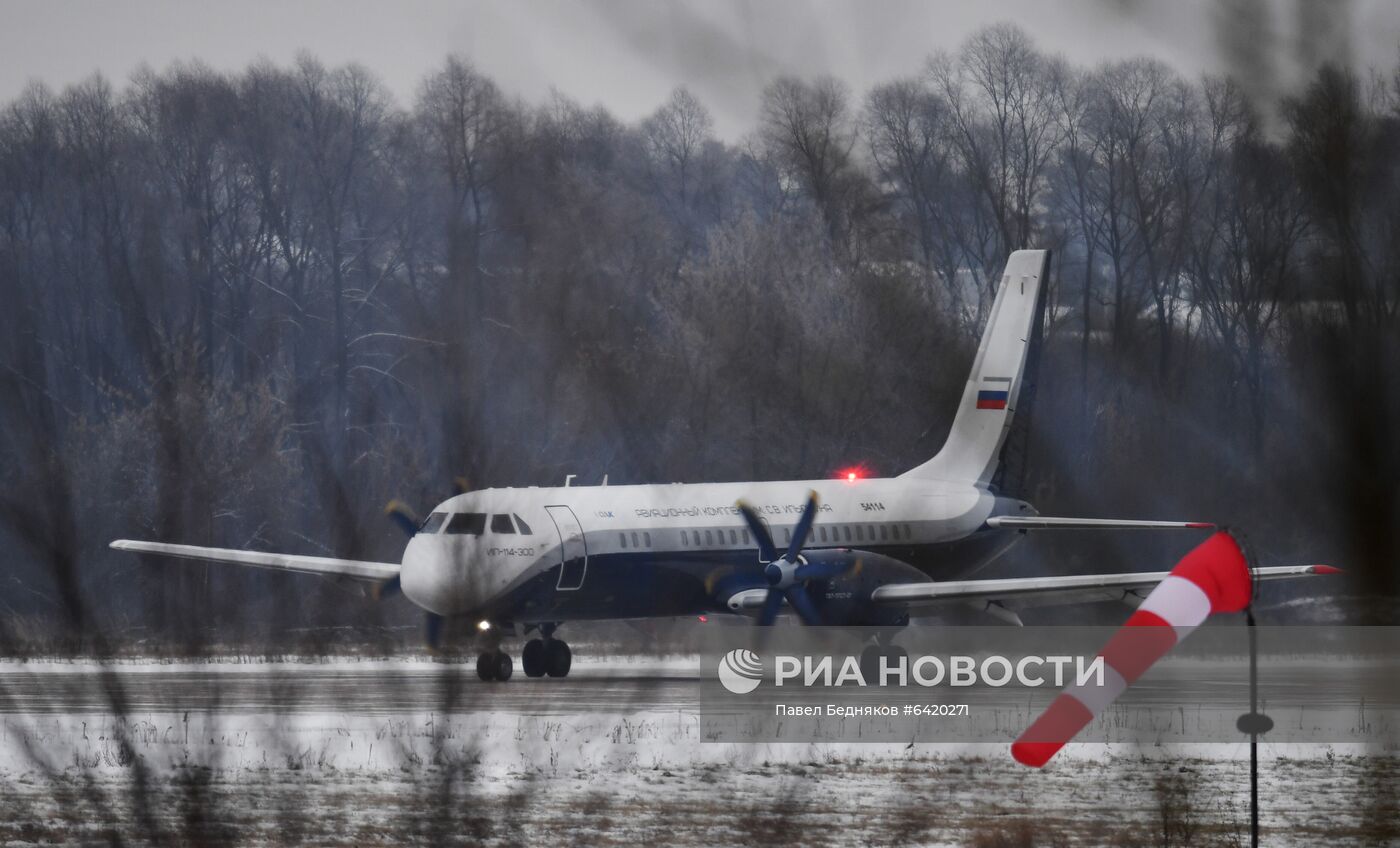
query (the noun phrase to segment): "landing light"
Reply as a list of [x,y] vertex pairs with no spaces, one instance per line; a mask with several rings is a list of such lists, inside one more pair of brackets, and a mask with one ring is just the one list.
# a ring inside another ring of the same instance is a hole
[[484,632],[491,628],[491,624],[488,620],[483,620],[477,623],[477,629]]

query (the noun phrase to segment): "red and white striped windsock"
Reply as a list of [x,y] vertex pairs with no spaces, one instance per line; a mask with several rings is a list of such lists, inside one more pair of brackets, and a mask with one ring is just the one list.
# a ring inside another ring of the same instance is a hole
[[1214,613],[1242,611],[1251,602],[1252,584],[1246,558],[1237,541],[1225,531],[1217,532],[1189,553],[1151,593],[1098,654],[1105,659],[1103,685],[1072,685],[1065,688],[1042,715],[1025,730],[1011,746],[1012,757],[1024,765],[1040,767],[1114,701],[1153,664]]

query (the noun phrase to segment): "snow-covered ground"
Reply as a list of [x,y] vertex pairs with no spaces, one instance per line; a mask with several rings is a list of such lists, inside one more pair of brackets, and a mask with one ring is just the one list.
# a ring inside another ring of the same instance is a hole
[[[1070,746],[1045,770],[1033,771],[1011,762],[1004,744],[720,743],[708,741],[694,710],[656,708],[559,714],[543,709],[412,710],[372,715],[354,711],[164,710],[119,713],[109,709],[0,714],[0,845],[101,840],[112,830],[129,842],[368,844],[413,841],[502,844],[1108,845],[1165,844],[1247,844],[1248,746],[1243,743],[1160,747],[1091,744]],[[1400,844],[1400,759],[1395,752],[1358,745],[1265,745],[1261,746],[1265,845]],[[665,675],[694,669],[694,659],[585,660],[581,673]],[[99,669],[71,663],[24,663],[23,672],[90,674]],[[343,662],[355,674],[405,670],[403,661]],[[295,675],[306,663],[273,663],[261,672]],[[0,688],[17,666],[0,663]],[[191,671],[235,665],[198,663]],[[124,673],[154,667],[132,662]]]

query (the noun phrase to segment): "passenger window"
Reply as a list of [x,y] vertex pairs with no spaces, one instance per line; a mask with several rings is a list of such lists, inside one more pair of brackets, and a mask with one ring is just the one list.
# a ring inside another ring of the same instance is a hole
[[864,540],[863,527],[857,524],[856,528],[856,538],[859,542]]
[[709,546],[713,545],[712,531],[706,529],[705,534],[705,545]]
[[639,543],[638,536],[634,531],[631,535],[631,540],[633,548],[639,547]]
[[896,541],[900,539],[899,525],[890,525],[890,531],[892,539]]
[[909,524],[904,524],[903,527],[904,529],[905,539],[908,540],[912,539],[911,529]]
[[827,533],[825,527],[818,527],[818,530],[820,541],[825,542],[827,541]]
[[738,539],[736,531],[731,529],[729,532],[729,536],[730,544],[734,545],[738,543]]
[[448,517],[448,513],[440,512],[434,512],[426,519],[420,528],[419,533],[434,534],[438,532]]
[[741,530],[743,543],[746,546],[750,544],[750,538],[748,530]]
[[689,540],[687,531],[682,530],[680,534],[682,543],[683,545],[688,546],[689,544]]
[[868,527],[868,533],[870,541],[874,542],[876,540],[876,536],[875,527],[872,525]]
[[619,533],[620,542],[620,546],[625,549],[627,545],[626,533]]
[[644,532],[643,537],[645,547],[650,548],[652,547],[652,543],[651,538],[649,532]]
[[526,535],[532,535],[532,531],[530,527],[518,514],[514,514],[514,519],[521,534]]
[[490,526],[491,532],[502,534],[515,534],[515,529],[510,515],[504,514],[497,514],[492,516]]
[[784,533],[785,543],[790,544],[792,539],[792,533],[791,528],[784,528]]
[[887,525],[880,525],[879,528],[881,541],[886,541],[888,538],[888,529]]
[[486,514],[480,513],[459,513],[452,516],[446,527],[446,532],[450,534],[462,534],[480,536],[485,528]]

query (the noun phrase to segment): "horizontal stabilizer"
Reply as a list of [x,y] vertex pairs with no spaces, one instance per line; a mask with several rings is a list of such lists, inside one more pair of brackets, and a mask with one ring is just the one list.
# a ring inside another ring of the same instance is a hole
[[1216,525],[1208,522],[1192,522],[1050,517],[995,516],[987,519],[986,524],[991,528],[1028,530],[1071,529],[1214,529]]
[[323,575],[337,575],[361,580],[384,581],[399,575],[400,566],[396,564],[299,555],[294,555],[128,540],[116,540],[109,545],[116,550],[226,563],[293,572]]

